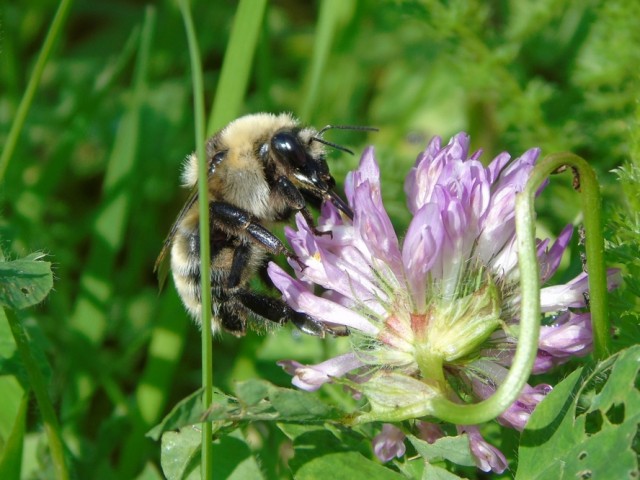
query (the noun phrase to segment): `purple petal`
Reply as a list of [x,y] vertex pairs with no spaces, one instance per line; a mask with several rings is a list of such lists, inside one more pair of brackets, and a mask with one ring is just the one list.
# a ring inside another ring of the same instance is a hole
[[495,183],[503,169],[512,157],[507,152],[503,152],[497,156],[492,161],[487,168],[487,178],[491,184]]
[[[552,312],[566,309],[567,308],[577,308],[584,307],[586,303],[585,295],[588,290],[588,277],[587,273],[583,272],[566,284],[548,287],[541,289],[541,308],[543,312]],[[608,269],[607,274],[607,287],[609,291],[618,287],[621,281],[620,272],[618,269]]]
[[354,171],[348,173],[345,182],[345,194],[351,207],[355,207],[355,193],[357,188],[364,183],[369,183],[378,186],[379,191],[380,177],[380,173],[378,165],[376,161],[373,147],[367,147],[363,153],[358,168]]
[[[532,387],[526,384],[517,400],[502,413],[497,418],[498,422],[504,425],[521,431],[524,427],[535,407],[551,389],[550,385],[543,384]],[[496,362],[485,359],[481,359],[469,364],[478,372],[471,377],[471,387],[475,395],[482,400],[488,398],[494,394],[498,386],[502,384],[508,373],[508,369]]]
[[294,376],[292,383],[299,388],[308,391],[314,391],[320,388],[324,384],[331,381],[334,378],[341,377],[352,370],[364,365],[353,353],[349,353],[332,358],[319,364],[307,366],[292,360],[283,360],[276,363],[288,373]]
[[586,313],[577,315],[570,312],[566,312],[559,317],[554,325],[541,327],[538,351],[533,370],[534,374],[544,373],[550,369],[567,361],[573,357],[581,357],[591,352],[593,339],[590,314]]
[[584,307],[586,304],[585,294],[588,290],[588,277],[587,273],[583,272],[572,280],[565,284],[548,287],[541,289],[541,308],[543,312],[557,311],[571,307],[572,308]]
[[362,245],[371,252],[372,256],[388,264],[396,275],[401,275],[402,267],[398,240],[395,231],[382,202],[380,187],[379,169],[373,154],[373,149],[368,148],[363,155],[359,167],[350,180],[354,183],[350,188],[351,200],[354,213],[354,220],[353,224],[356,237],[362,241]]
[[[539,252],[538,255],[540,266],[540,277],[541,282],[546,282],[556,271],[560,263],[563,254],[571,238],[573,230],[573,226],[569,223],[563,230],[550,250]],[[541,244],[546,246],[546,243]]]
[[438,180],[444,167],[445,162],[445,158],[441,155],[436,159],[441,149],[441,141],[440,137],[434,137],[429,144],[426,150],[418,156],[415,165],[410,171],[405,181],[405,191],[409,210],[414,214],[424,205],[430,202],[434,186]]
[[321,321],[337,325],[342,325],[359,330],[369,335],[376,336],[379,330],[365,318],[352,310],[330,300],[317,296],[310,292],[304,283],[291,277],[275,263],[270,262],[267,271],[274,284],[281,292],[286,302],[297,311],[304,312]]
[[471,452],[476,462],[477,467],[484,472],[492,471],[499,474],[503,472],[508,466],[506,459],[501,451],[484,440],[477,427],[468,425],[457,427],[459,433],[467,433],[469,439]]
[[515,236],[515,200],[516,190],[513,188],[504,188],[492,194],[488,207],[484,216],[481,220],[479,227],[481,231],[478,239],[477,254],[482,261],[486,263],[492,262],[496,256],[501,253],[504,248]]
[[532,169],[540,153],[540,148],[532,148],[527,151],[510,163],[501,171],[493,188],[494,192],[506,187],[513,189],[517,192],[521,192],[529,178]]
[[405,454],[406,448],[404,443],[405,435],[401,430],[394,426],[388,423],[383,425],[381,433],[375,436],[372,441],[374,453],[379,460],[386,463],[394,458],[400,458]]
[[370,258],[353,245],[352,228],[348,226],[339,226],[332,228],[332,236],[315,236],[301,215],[296,215],[296,222],[298,227],[297,231],[285,227],[285,233],[295,253],[305,263],[305,267],[302,271],[295,260],[288,261],[300,279],[318,284],[327,289],[338,291],[343,296],[353,298],[358,303],[365,303],[369,309],[381,314],[385,311],[379,304],[379,300],[387,297],[378,287],[372,271]]
[[445,436],[444,432],[442,430],[439,425],[434,423],[422,421],[417,421],[418,435],[419,438],[429,443],[429,444],[433,444],[437,440]]
[[402,254],[404,267],[408,281],[417,310],[421,312],[424,307],[427,290],[427,274],[440,254],[444,235],[439,208],[434,204],[430,203],[421,207],[414,216],[409,227],[404,241]]
[[536,407],[553,388],[547,384],[540,384],[533,387],[526,384],[522,392],[518,398],[506,411],[499,415],[497,420],[501,424],[515,429],[519,431],[523,430],[531,414]]

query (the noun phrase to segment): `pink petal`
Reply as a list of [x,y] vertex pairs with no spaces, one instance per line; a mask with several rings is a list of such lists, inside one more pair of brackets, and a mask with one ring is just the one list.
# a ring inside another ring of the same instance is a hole
[[345,326],[356,329],[373,336],[377,335],[379,329],[362,316],[350,309],[331,301],[313,294],[304,283],[291,277],[275,263],[270,262],[267,271],[274,284],[281,292],[286,302],[297,311],[304,312],[318,320],[332,324]]
[[364,365],[353,353],[349,353],[332,358],[319,364],[307,366],[292,360],[285,360],[277,362],[287,373],[294,376],[292,383],[299,388],[308,391],[314,391],[320,388],[324,384],[331,381],[334,378],[341,377],[352,370]]

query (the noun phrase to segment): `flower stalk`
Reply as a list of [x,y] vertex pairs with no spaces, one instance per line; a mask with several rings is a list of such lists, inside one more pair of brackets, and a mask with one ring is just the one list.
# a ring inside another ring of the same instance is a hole
[[607,292],[607,273],[604,261],[604,242],[601,211],[602,203],[599,185],[594,169],[582,158],[570,152],[564,152],[549,155],[543,159],[533,171],[527,188],[534,190],[540,187],[549,174],[560,171],[567,166],[573,170],[574,176],[574,187],[580,194],[582,209],[584,217],[585,241],[589,290],[589,303],[593,334],[593,352],[594,360],[599,361],[604,359],[611,353],[610,324],[608,315]]

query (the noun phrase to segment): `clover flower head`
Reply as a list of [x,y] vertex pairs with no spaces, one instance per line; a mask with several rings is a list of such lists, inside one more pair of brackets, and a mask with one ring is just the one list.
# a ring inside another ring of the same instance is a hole
[[[480,161],[481,151],[469,154],[469,136],[461,132],[443,146],[439,137],[434,138],[416,160],[405,181],[404,189],[412,218],[403,240],[399,240],[382,202],[379,168],[372,147],[364,152],[358,169],[346,176],[345,195],[354,214],[352,220],[345,218],[329,201],[323,205],[317,228],[332,234],[316,236],[300,214],[296,217],[296,229],[287,228],[286,237],[305,268],[290,262],[296,273],[295,279],[275,264],[269,264],[269,276],[292,308],[308,314],[330,326],[340,325],[349,329],[352,351],[311,367],[290,361],[281,362],[299,388],[313,390],[328,382],[343,382],[368,399],[369,411],[360,414],[357,421],[395,422],[437,416],[433,400],[444,397],[460,403],[478,401],[491,396],[507,375],[518,339],[520,303],[515,222],[515,197],[524,187],[541,151],[534,147],[515,159],[503,152],[485,167]],[[541,288],[541,307],[549,321],[542,331],[534,373],[541,373],[575,356],[586,355],[591,349],[590,315],[581,310],[586,304],[586,273],[566,284]],[[522,431],[533,409],[551,389],[549,385],[526,386],[517,401],[498,418],[499,423]],[[552,245],[547,239],[537,244],[541,280],[546,282],[556,270],[573,231],[569,225]],[[480,438],[479,431],[468,428],[473,453],[482,469],[501,471],[507,466],[504,457]],[[391,459],[401,449],[390,445],[391,430],[385,427],[375,443],[379,458]],[[616,275],[611,271],[610,286],[614,286]]]

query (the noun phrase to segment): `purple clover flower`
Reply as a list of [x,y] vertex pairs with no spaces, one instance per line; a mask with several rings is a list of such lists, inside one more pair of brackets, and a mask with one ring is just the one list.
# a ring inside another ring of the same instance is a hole
[[383,424],[381,433],[374,437],[372,442],[375,455],[383,462],[387,462],[395,458],[401,458],[404,454],[406,450],[404,442],[406,436],[400,429],[390,424]]
[[[298,278],[294,278],[272,262],[268,274],[287,302],[296,310],[303,311],[330,326],[348,327],[353,351],[310,367],[293,361],[280,362],[299,388],[313,390],[328,382],[341,382],[367,398],[370,408],[357,421],[396,422],[434,415],[432,399],[443,396],[457,402],[478,401],[491,396],[507,374],[516,347],[520,309],[519,276],[515,231],[515,196],[524,188],[540,152],[536,147],[513,160],[506,152],[499,155],[486,167],[479,161],[480,151],[469,155],[469,136],[460,132],[444,148],[437,136],[419,156],[404,183],[408,206],[413,218],[401,243],[382,203],[379,168],[372,148],[365,150],[358,169],[347,176],[345,187],[347,200],[354,213],[353,222],[343,217],[331,203],[324,203],[317,229],[333,233],[316,237],[300,214],[296,217],[297,230],[286,229],[286,237],[305,268],[291,262]],[[541,288],[541,308],[552,322],[542,328],[534,373],[539,373],[591,350],[590,314],[568,310],[586,307],[587,275],[582,274],[566,284]],[[518,400],[497,419],[502,424],[522,431],[533,409],[552,388],[544,384],[525,387]],[[542,282],[548,280],[556,270],[573,232],[569,225],[551,246],[549,240],[540,241],[537,248]],[[501,453],[483,441],[477,429],[465,425],[479,469],[501,471],[507,466]],[[382,458],[392,458],[401,449],[390,444],[388,427],[375,442]],[[616,286],[617,273],[609,272],[609,287]],[[313,291],[316,284],[325,291],[320,297]]]

